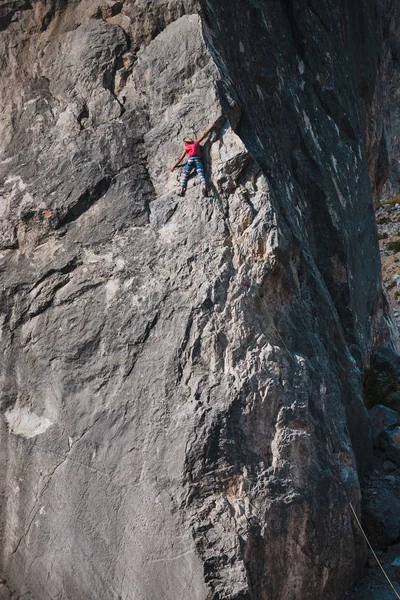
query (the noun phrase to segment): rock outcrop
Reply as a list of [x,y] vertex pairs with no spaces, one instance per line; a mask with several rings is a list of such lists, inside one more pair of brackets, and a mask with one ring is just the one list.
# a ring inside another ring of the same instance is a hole
[[400,77],[400,24],[396,14],[397,6],[390,0],[384,0],[379,7],[383,16],[384,30],[384,45],[383,62],[381,66],[385,96],[385,109],[384,132],[382,140],[382,166],[381,193],[379,199],[384,200],[395,198],[400,192],[400,163],[399,159],[400,141],[400,122],[399,99]]
[[[369,422],[363,400],[363,372],[375,347],[396,345],[382,284],[372,197],[382,186],[383,108],[380,63],[385,50],[383,24],[375,0],[364,0],[356,5],[334,1],[221,2],[181,0],[130,0],[100,4],[94,0],[38,2],[4,2],[0,13],[1,103],[4,108],[0,127],[2,220],[0,226],[2,358],[1,381],[0,462],[1,600],[57,598],[61,600],[272,600],[339,599],[358,573],[365,556],[365,545],[352,519],[349,502],[360,510],[359,472],[368,466],[372,451]],[[211,195],[204,199],[194,177],[184,198],[176,198],[179,177],[168,170],[182,150],[182,136],[199,134],[213,121],[216,127],[203,148]]]

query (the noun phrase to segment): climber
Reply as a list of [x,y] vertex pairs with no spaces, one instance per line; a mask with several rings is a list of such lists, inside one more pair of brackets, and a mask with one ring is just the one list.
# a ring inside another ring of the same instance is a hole
[[186,190],[188,178],[192,170],[195,169],[199,174],[202,184],[203,195],[207,197],[208,193],[207,183],[205,177],[203,164],[201,158],[201,149],[200,142],[204,140],[215,126],[214,122],[196,141],[189,137],[185,137],[183,141],[185,145],[185,150],[170,170],[172,173],[182,161],[187,153],[188,155],[188,160],[184,168],[178,195],[183,196]]

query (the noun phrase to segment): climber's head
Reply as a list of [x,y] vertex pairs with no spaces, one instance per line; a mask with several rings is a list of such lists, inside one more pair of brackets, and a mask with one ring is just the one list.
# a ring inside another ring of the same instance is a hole
[[189,137],[185,137],[183,140],[183,141],[185,145],[190,144],[192,144],[194,140]]

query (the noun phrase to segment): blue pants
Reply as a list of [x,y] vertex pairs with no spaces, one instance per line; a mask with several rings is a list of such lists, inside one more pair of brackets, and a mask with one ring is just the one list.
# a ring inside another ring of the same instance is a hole
[[188,180],[189,176],[193,169],[195,169],[199,175],[203,186],[207,187],[207,184],[204,172],[204,168],[201,159],[198,157],[190,157],[187,162],[184,168],[181,181],[181,189],[186,190]]

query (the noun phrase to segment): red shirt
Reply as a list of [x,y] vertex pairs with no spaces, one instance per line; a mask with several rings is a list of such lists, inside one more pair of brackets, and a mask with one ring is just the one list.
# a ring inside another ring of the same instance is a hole
[[188,157],[193,157],[198,156],[196,157],[201,157],[201,147],[199,143],[197,142],[192,142],[194,143],[186,144],[185,147],[185,152],[190,156]]

